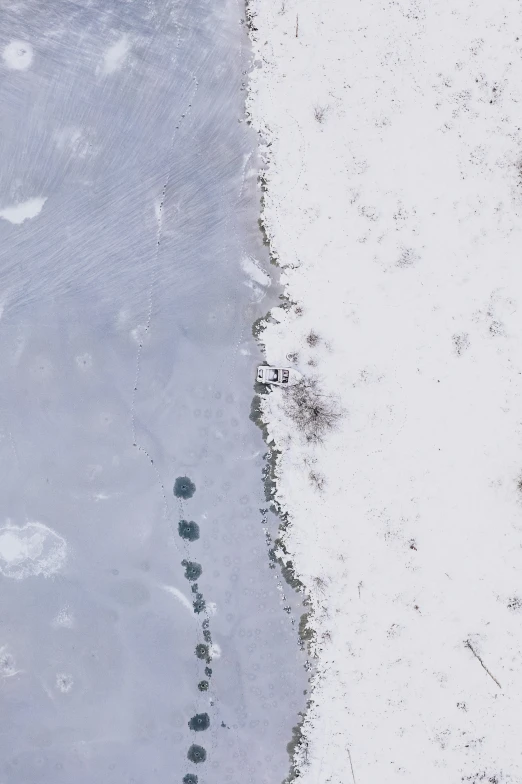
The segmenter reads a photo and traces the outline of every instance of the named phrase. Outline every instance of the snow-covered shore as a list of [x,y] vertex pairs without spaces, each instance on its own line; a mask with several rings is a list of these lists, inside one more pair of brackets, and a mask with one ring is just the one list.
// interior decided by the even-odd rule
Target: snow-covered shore
[[522,696],[522,333],[522,54],[520,5],[514,0],[415,1],[249,0],[249,12],[255,60],[250,83],[249,112],[265,143],[266,179],[263,220],[292,307],[275,309],[262,337],[270,364],[285,362],[288,353],[302,372],[318,377],[323,393],[339,403],[346,414],[322,445],[307,444],[285,412],[284,393],[277,389],[262,401],[268,431],[279,451],[277,500],[291,522],[283,538],[296,572],[311,594],[317,670],[296,763],[302,784],[508,782],[522,782],[522,748],[518,731]]

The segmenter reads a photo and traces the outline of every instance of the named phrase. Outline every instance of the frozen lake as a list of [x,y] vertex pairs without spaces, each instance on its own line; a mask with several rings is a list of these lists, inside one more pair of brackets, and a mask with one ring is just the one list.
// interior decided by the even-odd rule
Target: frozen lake
[[248,53],[242,3],[229,0],[86,0],[82,2],[3,2],[0,23],[1,176],[0,181],[0,356],[2,372],[0,391],[0,574],[0,784],[185,783],[278,784],[288,773],[287,743],[304,702],[305,680],[295,621],[279,588],[277,572],[270,569],[262,510],[265,506],[261,475],[265,446],[249,415],[258,350],[251,335],[251,322],[276,301],[267,289],[266,258],[257,225],[259,205],[254,136],[242,121]]

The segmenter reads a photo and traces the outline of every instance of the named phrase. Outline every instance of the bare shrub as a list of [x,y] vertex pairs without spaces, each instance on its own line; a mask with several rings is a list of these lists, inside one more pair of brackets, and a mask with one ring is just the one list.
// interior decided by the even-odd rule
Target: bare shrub
[[522,157],[513,162],[514,167],[517,185],[520,186],[518,187],[522,186]]
[[323,123],[326,117],[327,109],[326,107],[318,105],[314,105],[314,116],[317,122],[321,124]]
[[459,357],[469,348],[470,344],[470,339],[468,333],[462,332],[464,333],[457,333],[452,336],[452,339],[455,351]]
[[327,582],[324,578],[320,576],[317,576],[312,579],[314,585],[318,592],[319,592],[324,595],[327,587]]
[[501,321],[497,320],[492,320],[492,321],[489,327],[489,331],[492,335],[497,336],[501,336],[505,334],[504,326]]
[[326,483],[326,480],[324,476],[318,472],[311,470],[309,473],[309,480],[311,484],[314,488],[320,492],[323,491]]
[[307,344],[311,347],[315,347],[320,341],[320,336],[313,330],[312,329],[306,337],[306,340]]
[[396,263],[397,267],[403,268],[412,266],[418,262],[420,257],[416,251],[411,248],[403,248],[400,256]]
[[336,398],[321,392],[317,378],[304,378],[295,385],[289,388],[285,398],[284,406],[286,414],[309,443],[322,443],[328,432],[334,430],[344,413]]

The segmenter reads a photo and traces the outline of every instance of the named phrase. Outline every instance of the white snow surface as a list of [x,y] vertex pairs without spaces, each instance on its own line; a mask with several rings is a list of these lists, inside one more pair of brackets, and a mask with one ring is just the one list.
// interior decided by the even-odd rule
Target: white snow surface
[[251,279],[255,283],[266,288],[270,285],[270,278],[255,259],[246,255],[242,258],[241,265],[243,270]]
[[37,217],[40,213],[48,197],[35,197],[0,209],[0,217],[15,225],[20,225],[27,220]]
[[16,39],[4,46],[2,53],[2,58],[6,66],[10,70],[24,71],[30,68],[33,60],[34,54],[32,45],[26,41]]
[[104,54],[103,63],[101,67],[102,72],[106,75],[109,75],[121,69],[125,61],[130,50],[130,42],[129,38],[126,34],[122,34],[115,43],[108,47]]
[[7,577],[21,580],[28,577],[41,575],[48,577],[60,570],[66,560],[67,548],[65,540],[54,530],[39,522],[30,522],[21,527],[14,526],[10,523],[0,529],[0,573]]
[[[311,594],[315,671],[302,741],[295,758],[302,784],[436,784],[521,782],[522,626],[522,403],[522,200],[521,159],[522,53],[520,4],[514,0],[400,0],[390,3],[373,0],[249,0],[255,58],[247,107],[263,140],[266,174],[263,221],[292,306],[278,311],[261,336],[270,364],[280,364],[288,352],[298,352],[297,368],[320,379],[325,394],[338,397],[346,413],[340,425],[319,447],[306,444],[281,407],[286,390],[273,389],[263,403],[270,436],[279,450],[277,500],[291,522],[283,538],[297,573]],[[320,337],[315,347],[305,341],[311,329]]]

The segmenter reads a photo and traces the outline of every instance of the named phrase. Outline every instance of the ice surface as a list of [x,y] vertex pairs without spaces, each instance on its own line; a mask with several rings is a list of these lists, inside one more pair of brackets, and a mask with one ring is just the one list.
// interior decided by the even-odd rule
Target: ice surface
[[[1,384],[0,389],[0,604],[3,689],[0,725],[0,782],[65,784],[181,782],[193,769],[186,755],[194,739],[187,722],[197,713],[209,713],[210,727],[197,735],[208,756],[196,766],[201,784],[280,782],[289,770],[286,746],[302,705],[305,683],[294,618],[283,611],[284,601],[275,571],[270,570],[260,508],[265,505],[261,478],[263,447],[260,433],[248,419],[257,354],[250,325],[269,304],[270,294],[258,306],[240,262],[247,256],[267,262],[257,224],[259,201],[254,164],[254,136],[242,122],[247,48],[240,4],[217,0],[70,3],[22,0],[3,4],[0,25],[1,170],[0,221],[2,329],[0,333]],[[194,596],[182,561],[201,563],[196,591],[203,595],[208,613],[193,613]],[[197,487],[192,498],[177,498],[172,491],[176,477],[188,477]],[[201,531],[193,543],[178,537],[179,519],[195,520]],[[206,641],[209,661],[196,658],[195,647]],[[203,677],[209,680],[208,692],[197,689]]]

